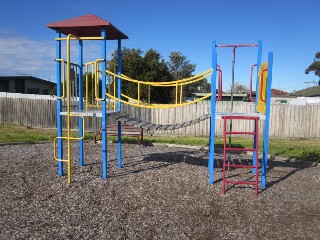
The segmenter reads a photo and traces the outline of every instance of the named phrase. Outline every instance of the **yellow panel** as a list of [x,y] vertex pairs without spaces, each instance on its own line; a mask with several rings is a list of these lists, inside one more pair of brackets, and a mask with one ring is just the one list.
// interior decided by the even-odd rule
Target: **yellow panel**
[[257,111],[262,114],[264,114],[266,110],[266,88],[267,84],[268,68],[268,62],[264,62],[260,67],[258,74],[259,78],[259,88],[258,93],[259,91],[259,96],[256,96],[258,99]]

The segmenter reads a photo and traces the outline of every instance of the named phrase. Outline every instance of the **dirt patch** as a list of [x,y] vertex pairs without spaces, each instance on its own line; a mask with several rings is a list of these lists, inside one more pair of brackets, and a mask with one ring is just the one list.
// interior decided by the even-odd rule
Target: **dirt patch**
[[[268,174],[268,188],[259,191],[259,196],[255,197],[254,188],[241,186],[229,188],[225,196],[221,196],[221,168],[216,168],[214,185],[208,184],[207,161],[207,151],[193,149],[171,148],[163,146],[147,146],[132,144],[123,144],[123,168],[117,169],[117,144],[108,144],[108,180],[101,180],[101,146],[88,141],[85,145],[85,167],[79,167],[77,157],[78,145],[73,145],[72,184],[68,186],[66,176],[58,177],[56,163],[52,156],[52,144],[8,145],[0,146],[0,210],[0,239],[7,239],[318,239],[320,235],[320,209],[319,205],[320,193],[320,167],[308,162],[291,162],[281,159],[270,160]],[[253,177],[248,170],[234,170],[229,174],[245,179]]]

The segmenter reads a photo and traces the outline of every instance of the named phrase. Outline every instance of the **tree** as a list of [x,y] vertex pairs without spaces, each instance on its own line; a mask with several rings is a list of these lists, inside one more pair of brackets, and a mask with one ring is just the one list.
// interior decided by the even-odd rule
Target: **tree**
[[203,79],[205,80],[201,80],[198,87],[198,92],[203,93],[207,93],[211,92],[211,85],[212,84],[208,83],[207,79]]
[[[122,74],[129,76],[130,78],[137,79],[141,79],[141,78],[143,71],[143,61],[142,56],[143,52],[139,49],[134,49],[124,48],[122,51],[122,71],[121,69]],[[127,81],[122,81],[122,93],[133,98],[137,98],[137,85],[138,84]],[[118,53],[117,50],[113,53],[113,57],[112,62],[117,62]]]
[[[188,60],[186,56],[182,55],[182,53],[177,51],[175,51],[170,53],[169,57],[169,61],[167,62],[169,69],[170,72],[173,77],[174,80],[180,80],[186,78],[192,77],[196,67],[196,64],[191,64],[189,60]],[[191,93],[200,92],[204,92],[210,88],[208,83],[204,80],[200,80],[200,81],[185,86],[183,92],[183,98],[190,96]],[[179,92],[178,95],[180,94]]]
[[[95,90],[95,74],[91,72],[87,72],[82,76],[83,88],[82,93],[84,98],[86,99],[86,95],[88,92],[88,100],[87,98],[88,104],[94,104],[94,99],[96,95]],[[101,80],[99,77],[99,84],[97,92],[99,98],[102,94],[101,91]],[[87,92],[86,94],[87,83],[85,82],[88,82],[88,87]]]
[[56,85],[52,87],[49,92],[49,95],[54,96],[56,96]]
[[318,52],[315,54],[315,58],[314,60],[305,71],[305,74],[309,74],[310,72],[314,72],[314,74],[320,78],[320,52]]
[[[233,93],[243,94],[245,93],[249,93],[250,90],[249,89],[246,85],[236,82],[235,81],[233,88]],[[231,89],[232,91],[231,86],[229,90],[226,91],[229,93],[231,93]]]
[[[141,79],[148,82],[168,82],[173,80],[172,76],[169,71],[168,67],[166,63],[160,54],[160,53],[153,49],[148,50],[143,58],[144,67],[143,72]],[[151,101],[162,103],[170,103],[173,89],[172,87],[151,87],[150,92],[151,90]],[[147,89],[145,88],[142,96],[147,100]]]
[[189,60],[188,60],[186,56],[183,56],[181,52],[180,52],[175,51],[170,53],[169,58],[170,59],[167,63],[169,68],[169,70],[174,80],[176,80],[191,77],[193,72],[195,71],[196,65],[197,64],[191,64]]
[[[148,82],[163,82],[172,81],[172,77],[170,73],[166,63],[160,54],[156,50],[152,49],[148,50],[143,56],[143,52],[139,49],[132,49],[124,48],[122,52],[122,73],[130,77],[131,78]],[[171,101],[171,96],[172,88],[156,87],[151,87],[150,90],[151,102],[163,103],[167,103]],[[122,92],[127,95],[133,98],[138,98],[138,87],[137,83],[127,82],[129,81],[122,81]],[[144,99],[146,101],[148,98],[148,86],[140,84],[140,100]],[[117,61],[117,50],[113,54],[113,61]]]

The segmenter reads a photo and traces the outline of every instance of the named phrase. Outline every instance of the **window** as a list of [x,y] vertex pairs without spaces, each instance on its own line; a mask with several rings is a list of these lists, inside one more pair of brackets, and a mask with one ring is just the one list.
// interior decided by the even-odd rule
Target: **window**
[[28,89],[27,92],[29,94],[39,94],[39,88],[30,88],[32,89]]
[[0,92],[9,92],[9,81],[7,80],[0,80]]
[[15,92],[18,93],[24,93],[25,80],[23,79],[15,79]]

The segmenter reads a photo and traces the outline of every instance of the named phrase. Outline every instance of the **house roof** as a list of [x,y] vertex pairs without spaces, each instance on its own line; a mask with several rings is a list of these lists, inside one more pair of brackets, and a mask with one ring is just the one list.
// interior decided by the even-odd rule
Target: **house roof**
[[81,16],[64,20],[51,23],[48,24],[47,27],[57,31],[59,31],[65,35],[73,34],[79,37],[97,37],[101,36],[101,28],[106,27],[107,40],[128,39],[128,36],[123,33],[114,26],[109,22],[103,19],[92,14],[87,14],[82,16]]
[[275,95],[287,95],[290,93],[281,90],[275,89],[271,89],[272,95],[272,96]]
[[36,77],[30,76],[0,76],[0,81],[3,80],[7,80],[11,81],[17,79],[26,79],[31,80],[37,82],[44,83],[52,86],[52,87],[56,85],[56,83],[49,81],[41,79]]

